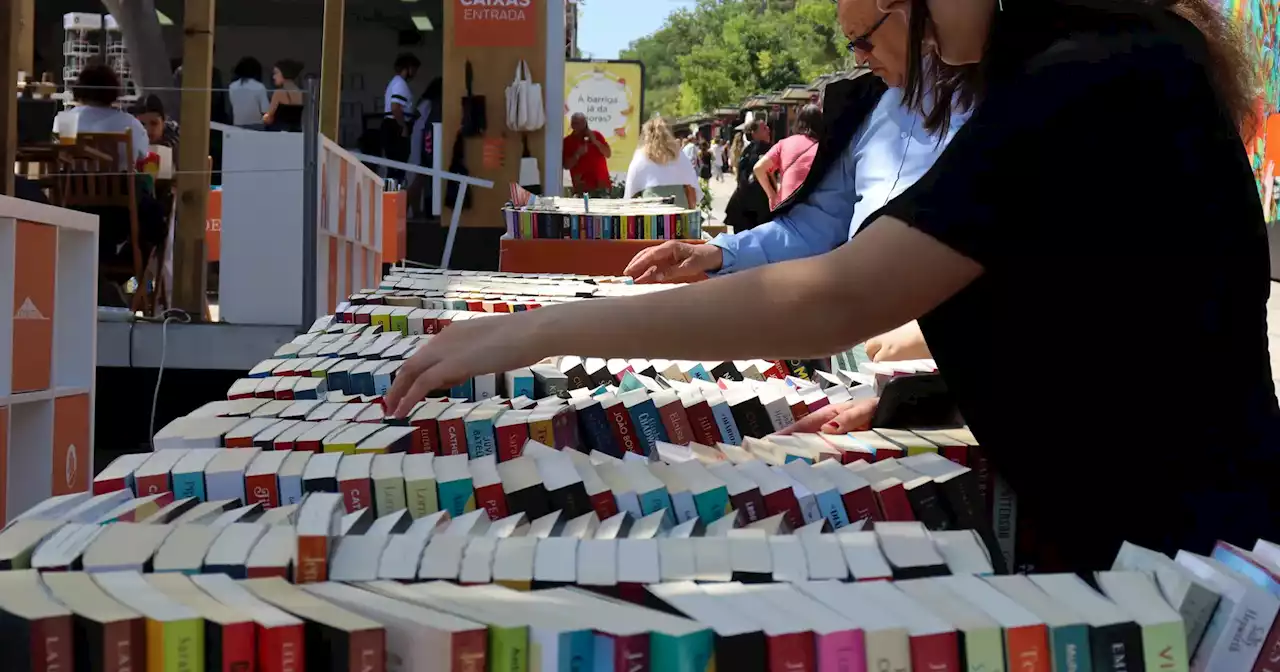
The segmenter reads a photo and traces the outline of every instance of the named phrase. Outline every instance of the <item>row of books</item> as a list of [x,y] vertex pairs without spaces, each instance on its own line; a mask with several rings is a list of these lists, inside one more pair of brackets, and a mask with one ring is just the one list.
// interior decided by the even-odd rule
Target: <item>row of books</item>
[[1126,543],[1112,569],[1083,578],[1072,574],[985,576],[963,573],[886,581],[800,580],[758,583],[732,580],[651,582],[626,590],[549,581],[545,588],[518,581],[483,585],[374,579],[292,585],[277,577],[237,580],[225,574],[0,571],[0,614],[6,619],[6,670],[123,669],[144,656],[152,670],[483,670],[769,671],[884,670],[1099,671],[1274,670],[1280,635],[1276,622],[1277,545],[1259,540],[1252,552],[1219,542],[1210,558],[1183,551],[1174,559]]
[[514,239],[633,240],[646,240],[701,239],[702,217],[700,211],[664,206],[656,206],[609,212],[589,211],[568,212],[516,207],[503,207],[503,215],[509,237]]

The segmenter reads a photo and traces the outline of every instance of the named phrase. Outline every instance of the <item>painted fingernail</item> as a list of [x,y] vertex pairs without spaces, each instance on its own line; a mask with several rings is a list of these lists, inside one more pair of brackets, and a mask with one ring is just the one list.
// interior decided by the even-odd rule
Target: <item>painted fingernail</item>
[[825,427],[831,429],[838,429],[839,425],[838,423],[833,421],[833,422],[826,423]]

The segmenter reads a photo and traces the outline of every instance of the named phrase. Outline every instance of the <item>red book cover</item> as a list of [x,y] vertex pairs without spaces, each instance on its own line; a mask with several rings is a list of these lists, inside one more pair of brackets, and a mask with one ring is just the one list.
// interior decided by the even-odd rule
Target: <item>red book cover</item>
[[617,445],[622,447],[624,451],[644,455],[644,449],[636,437],[636,429],[632,420],[623,403],[617,403],[605,410]]
[[438,333],[447,327],[451,324],[452,320],[441,317],[434,320],[436,327],[436,333]]
[[452,657],[451,672],[484,672],[488,669],[487,662],[487,632],[483,630],[474,630],[455,633],[451,636],[451,645]]
[[439,330],[439,321],[435,318],[423,318],[423,333],[427,335],[435,335]]
[[281,389],[275,391],[274,398],[277,400],[294,400],[294,393],[292,389]]
[[905,492],[902,482],[897,479],[889,479],[872,484],[885,521],[916,521],[915,516]]
[[168,472],[137,478],[135,484],[136,489],[135,492],[136,496],[141,497],[171,491],[170,477]]
[[[221,625],[221,648],[220,657],[221,667],[217,670],[210,670],[206,667],[207,672],[248,672],[253,670],[257,653],[255,643],[255,636],[256,625],[250,621]],[[206,646],[210,644],[206,639]]]
[[257,391],[253,396],[257,398],[268,399],[277,399],[277,397],[274,390],[269,390],[265,391]]
[[743,517],[744,524],[766,519],[770,514],[766,513],[767,509],[765,500],[759,489],[754,487],[730,497],[731,503],[735,509],[740,512]]
[[434,418],[423,420],[414,421],[410,423],[419,430],[415,434],[415,442],[409,453],[437,453],[439,449],[439,439],[440,435],[438,421]]
[[104,494],[124,490],[127,486],[126,478],[122,478],[95,480],[92,485],[92,495]]
[[[102,641],[100,650],[97,643],[94,644],[95,653],[101,656],[102,666],[98,669],[102,672],[130,672],[138,668],[139,664],[146,657],[145,620],[139,617],[131,619],[116,621],[102,624]],[[87,651],[82,651],[82,656],[90,653]]]
[[806,404],[808,414],[811,414],[824,407],[830,405],[830,398],[824,395],[814,400],[816,401]]
[[327,556],[329,548],[327,536],[319,535],[299,535],[297,541],[297,550],[295,561],[293,582],[299,584],[315,582],[322,582],[327,580]]
[[493,302],[493,313],[509,313],[513,312],[510,306],[507,302],[503,302]]
[[272,445],[272,450],[295,450],[295,443],[291,440],[275,440]]
[[1280,619],[1277,619],[1273,624],[1253,667],[1251,672],[1280,672]]
[[968,458],[970,462],[969,467],[975,472],[979,493],[988,514],[993,512],[995,485],[995,472],[991,468],[990,462],[980,447],[974,447],[969,450]]
[[367,313],[356,313],[354,317],[355,323],[360,324],[367,324],[371,323],[371,314]]
[[877,446],[874,452],[874,461],[877,462],[891,458],[900,459],[906,456],[905,450],[899,447],[883,447]]
[[[298,450],[312,452],[321,452],[323,447],[322,444],[322,440],[313,440],[303,441],[299,440],[294,445],[294,450]],[[281,447],[281,444],[276,444],[276,450],[287,449]]]
[[137,522],[153,513],[157,510],[166,506],[173,502],[173,493],[167,492],[153,502],[154,506],[144,507],[145,515],[139,516],[139,509],[136,508],[125,513],[118,518],[118,522]]
[[253,393],[237,393],[235,394],[229,394],[228,397],[229,400],[237,400],[250,398],[254,398],[256,395]]
[[952,632],[918,636],[914,635],[909,636],[909,645],[912,669],[942,672],[961,672],[957,635],[953,630]]
[[810,413],[810,410],[803,400],[798,400],[795,404],[790,406],[790,408],[794,421],[797,422]]
[[31,659],[36,665],[36,669],[52,672],[74,669],[72,624],[73,616],[69,615],[42,618],[32,621]]
[[613,493],[609,489],[589,496],[592,507],[600,520],[605,520],[615,515],[619,512]]
[[466,300],[467,310],[471,312],[485,312],[484,310],[483,301],[477,300]]
[[689,420],[681,400],[677,397],[665,405],[657,409],[671,443],[682,445],[687,445],[694,440]]
[[645,607],[648,593],[645,587],[646,584],[630,582],[621,582],[617,584],[618,592],[618,598]]
[[508,461],[520,457],[524,445],[528,438],[528,424],[520,423],[497,427],[496,431],[497,452],[496,456],[498,462]]
[[863,487],[842,495],[842,501],[845,507],[850,522],[864,519],[876,522],[886,520],[880,510],[875,495],[870,487]]
[[791,374],[784,363],[780,361],[773,361],[773,366],[761,372],[766,378],[770,378],[784,380]]
[[962,445],[946,445],[941,447],[941,454],[951,460],[964,466],[968,466],[968,446]]
[[704,400],[700,400],[696,403],[688,406],[685,410],[689,423],[691,433],[695,442],[708,446],[713,446],[722,440],[717,424],[708,403]]
[[281,578],[287,581],[289,577],[288,567],[250,567],[246,569],[246,575],[248,579],[267,578]]
[[560,449],[569,448],[576,450],[580,449],[581,443],[578,429],[577,412],[571,407],[563,407],[552,419],[553,435],[556,442],[553,447]]
[[247,504],[262,503],[265,508],[275,508],[279,506],[278,484],[276,474],[259,474],[245,477],[245,492]]
[[474,491],[476,507],[486,509],[489,519],[495,521],[507,517],[509,514],[504,492],[500,482],[490,485],[478,487]]
[[372,482],[370,478],[358,478],[339,481],[339,489],[343,496],[344,505],[347,513],[352,513],[361,509],[370,507],[373,503],[372,494]]
[[259,627],[257,631],[259,643],[258,652],[258,666],[261,672],[301,672],[306,669],[304,642],[304,625],[297,625],[269,627]]
[[348,664],[346,669],[353,671],[368,672],[385,672],[385,631],[381,628],[351,632],[348,638]]
[[224,438],[224,443],[226,448],[250,448],[254,447],[253,439],[252,435],[247,437],[230,437]]
[[440,448],[436,454],[446,456],[468,454],[466,439],[465,418],[458,418],[439,422],[440,440]]
[[[784,514],[785,521],[792,530],[797,530],[805,524],[797,499],[791,487],[785,487],[764,496],[765,509],[767,513],[766,517],[780,514]],[[905,502],[905,493],[903,497]]]
[[614,657],[612,669],[616,672],[650,672],[650,661],[649,654],[650,650],[649,635],[645,634],[625,636],[614,635]]
[[[768,669],[772,672],[816,672],[816,650],[812,632],[802,632],[783,635],[767,636],[767,646],[769,661]],[[926,670],[930,668],[915,668]]]

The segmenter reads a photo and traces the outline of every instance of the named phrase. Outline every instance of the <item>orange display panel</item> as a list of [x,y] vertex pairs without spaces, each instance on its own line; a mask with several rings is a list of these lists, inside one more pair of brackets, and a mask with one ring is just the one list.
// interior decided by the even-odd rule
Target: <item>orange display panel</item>
[[347,213],[347,190],[348,164],[344,161],[339,161],[338,203],[338,232],[342,237],[347,235],[346,217]]
[[211,190],[208,198],[205,239],[206,261],[210,263],[220,261],[220,242],[222,219],[222,190]]
[[82,394],[56,398],[54,406],[54,433],[51,484],[51,494],[55,496],[88,490],[91,470],[89,451],[90,445],[90,406],[89,395]]
[[[619,276],[634,256],[647,248],[663,244],[664,240],[570,240],[548,239],[505,239],[500,241],[500,253],[499,270],[503,272],[524,273],[559,273]],[[686,242],[698,245],[702,242],[690,240]]]
[[406,247],[407,192],[384,192],[383,197],[382,222],[383,232],[382,251],[381,258],[391,262],[399,261],[405,259]]
[[334,238],[329,238],[327,286],[328,284],[328,298],[327,305],[329,310],[334,310],[338,302],[338,239]]
[[19,221],[16,228],[16,251],[14,265],[12,389],[15,393],[47,389],[50,385],[52,357],[56,267],[57,229],[52,226]]

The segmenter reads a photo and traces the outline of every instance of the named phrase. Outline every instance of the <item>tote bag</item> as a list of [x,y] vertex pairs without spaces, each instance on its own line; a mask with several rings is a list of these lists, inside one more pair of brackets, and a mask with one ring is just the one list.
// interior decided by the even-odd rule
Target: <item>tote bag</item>
[[545,124],[545,114],[541,84],[534,83],[527,62],[523,59],[518,62],[514,79],[505,91],[507,126],[510,130],[523,132],[540,130]]

